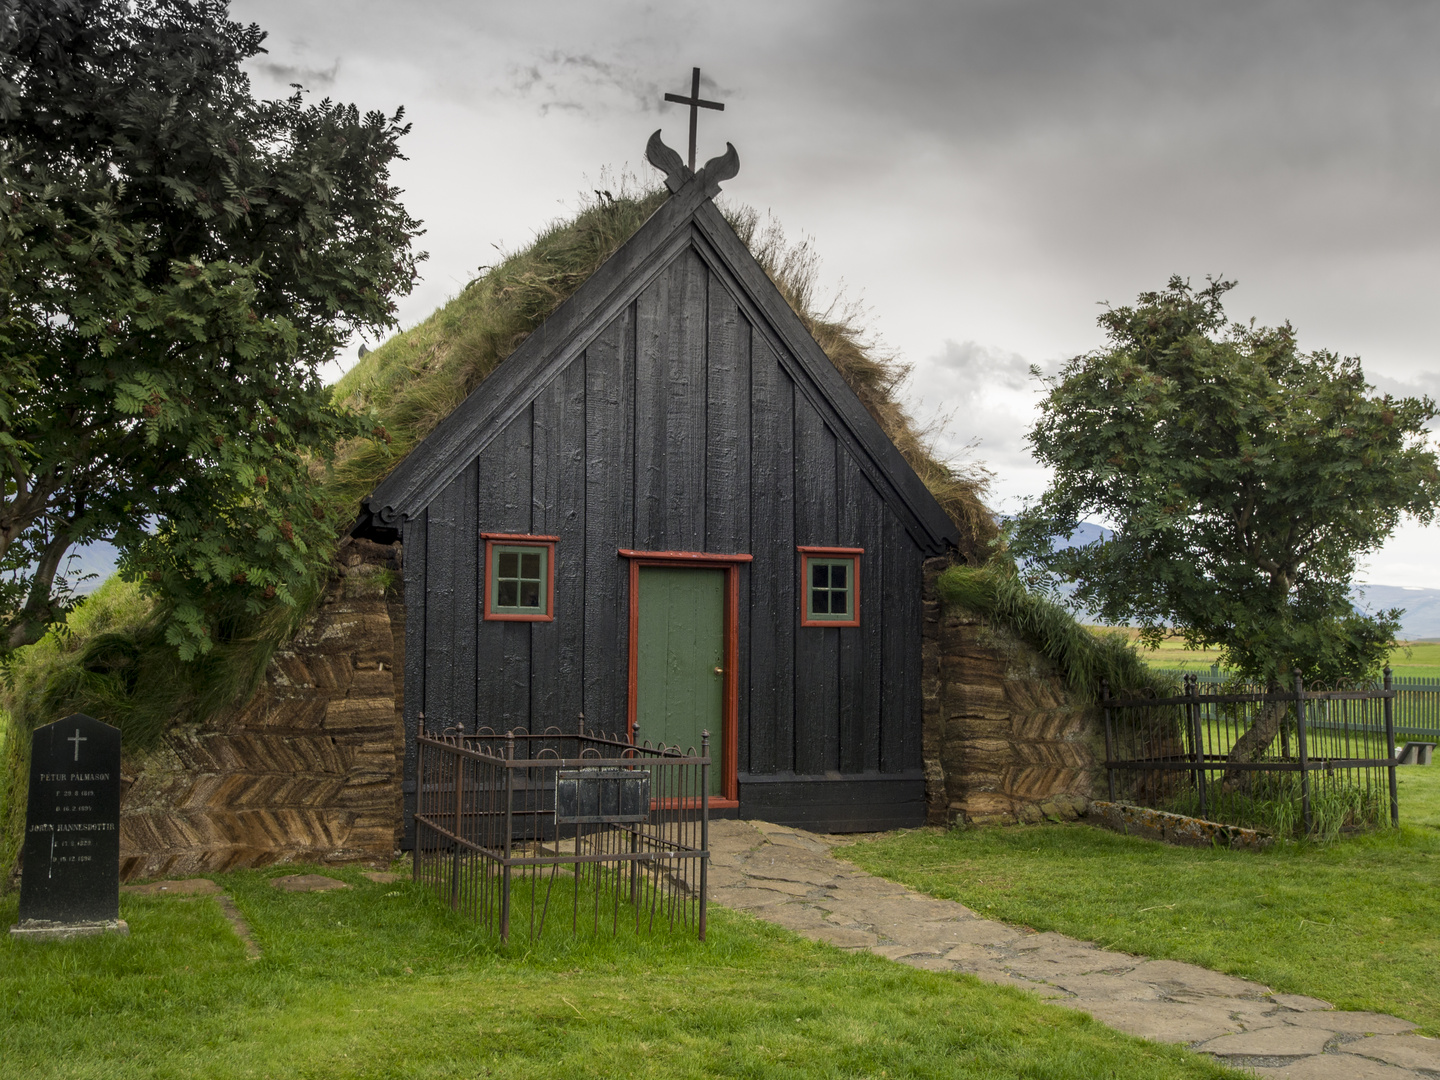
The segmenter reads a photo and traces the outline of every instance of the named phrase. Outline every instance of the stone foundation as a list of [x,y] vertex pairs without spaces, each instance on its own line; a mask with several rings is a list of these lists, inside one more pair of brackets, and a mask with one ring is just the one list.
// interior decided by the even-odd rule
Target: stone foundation
[[171,729],[157,749],[124,762],[120,833],[121,879],[215,871],[287,861],[329,862],[390,859],[397,848],[400,819],[400,773],[403,756],[403,608],[397,629],[386,587],[399,570],[399,549],[356,540],[341,550],[336,576],[307,627],[270,659],[260,688],[246,707],[198,727]]
[[1092,788],[1097,759],[1098,713],[1094,706],[1077,701],[1065,688],[1053,666],[1027,645],[969,612],[944,610],[934,591],[935,580],[951,563],[937,558],[926,563],[923,648],[924,746],[929,821],[933,824],[1038,822],[1047,819],[1071,819],[1083,812]]

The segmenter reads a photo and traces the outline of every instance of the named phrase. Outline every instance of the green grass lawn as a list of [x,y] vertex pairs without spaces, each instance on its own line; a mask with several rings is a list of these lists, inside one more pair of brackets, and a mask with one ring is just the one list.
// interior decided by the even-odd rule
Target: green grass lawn
[[1402,767],[1397,770],[1398,798],[1402,823],[1423,826],[1440,831],[1440,763],[1425,767]]
[[[1181,639],[1166,639],[1154,650],[1141,650],[1140,656],[1153,668],[1204,672],[1221,660],[1218,650],[1188,650]],[[1413,642],[1401,644],[1390,653],[1389,660],[1394,675],[1440,680],[1440,642]]]
[[[249,962],[213,898],[121,898],[131,936],[55,944],[0,941],[0,1069],[4,1077],[610,1077],[1221,1077],[1237,1075],[1176,1048],[1141,1042],[1007,988],[985,986],[967,977],[917,971],[873,956],[847,954],[714,906],[708,944],[681,937],[580,941],[556,934],[532,949],[499,947],[413,884],[374,885],[352,871],[324,871],[353,883],[345,892],[286,895],[266,885],[266,878],[302,867],[217,876],[251,922],[264,956]],[[0,902],[0,924],[14,922],[14,895]]]
[[1436,1036],[1440,1030],[1440,765],[1399,769],[1402,828],[1323,844],[1285,844],[1264,853],[1174,847],[1076,824],[904,832],[837,851],[860,866],[939,897],[961,901],[984,915],[1039,930],[1056,931],[1123,951],[1191,962],[1260,981],[1278,990],[1322,997],[1346,1009],[1369,1009],[1406,1017]]

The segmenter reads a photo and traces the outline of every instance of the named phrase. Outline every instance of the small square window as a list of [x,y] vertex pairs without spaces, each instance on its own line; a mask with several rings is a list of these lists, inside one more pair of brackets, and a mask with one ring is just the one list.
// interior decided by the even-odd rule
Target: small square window
[[487,562],[485,612],[486,619],[543,621],[552,619],[554,539],[545,537],[507,536],[491,535],[486,537]]
[[859,622],[858,567],[861,551],[855,549],[801,548],[803,593],[802,604],[802,624],[808,626],[856,626]]

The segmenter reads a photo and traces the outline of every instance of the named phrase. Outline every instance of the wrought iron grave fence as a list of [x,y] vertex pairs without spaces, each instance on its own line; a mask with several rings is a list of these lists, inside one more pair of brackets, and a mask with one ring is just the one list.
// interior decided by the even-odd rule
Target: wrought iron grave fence
[[572,933],[692,927],[703,942],[706,932],[709,823],[709,737],[704,732],[699,753],[584,730],[569,736],[554,728],[533,735],[524,730],[431,733],[424,729],[423,722],[417,741],[418,761],[413,877],[506,941],[521,918],[529,938],[539,939],[548,921],[568,917]]
[[1388,666],[1381,686],[1306,687],[1297,672],[1292,688],[1265,688],[1239,683],[1216,685],[1202,694],[1198,677],[1186,674],[1181,695],[1167,696],[1128,691],[1113,696],[1102,682],[1107,784],[1110,799],[1288,836],[1333,836],[1342,831],[1398,822],[1394,702],[1396,691]]

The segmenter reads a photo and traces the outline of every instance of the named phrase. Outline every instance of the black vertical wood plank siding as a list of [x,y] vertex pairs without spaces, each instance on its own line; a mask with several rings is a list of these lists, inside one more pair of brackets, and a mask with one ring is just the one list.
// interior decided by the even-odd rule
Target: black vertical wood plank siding
[[841,632],[841,772],[878,772],[882,692],[881,631],[889,608],[882,584],[884,560],[883,522],[887,513],[883,500],[853,458],[843,448],[839,448],[839,546],[862,547],[859,584],[861,626]]
[[802,396],[797,395],[794,408],[795,539],[797,545],[835,545],[838,510],[836,456],[836,439],[814,406]]
[[452,723],[462,725],[466,731],[473,731],[477,723],[477,625],[481,618],[479,575],[483,554],[479,542],[477,509],[478,467],[473,461],[452,484],[455,521],[452,536],[454,556],[451,564],[454,576],[453,608],[450,619],[453,674],[450,679],[450,706],[453,716]]
[[628,307],[586,350],[585,438],[584,689],[583,708],[588,722],[606,731],[623,729],[627,712],[628,568],[617,552],[632,546],[633,356],[634,316]]
[[737,639],[736,658],[738,663],[736,715],[737,737],[737,772],[747,773],[753,770],[751,750],[752,729],[750,688],[752,675],[751,652],[751,564],[741,564],[738,569],[737,594]]
[[500,479],[506,467],[504,441],[497,439],[482,451],[476,464],[477,478],[477,557],[478,579],[476,623],[476,667],[474,678],[477,705],[476,726],[499,730],[502,726],[498,707],[504,675],[502,660],[503,624],[483,619],[486,582],[486,546],[478,533],[502,531],[498,523],[507,520],[504,505],[506,495]]
[[643,550],[702,550],[704,542],[705,478],[705,420],[706,268],[693,251],[685,251],[636,300],[637,348],[636,379],[636,541]]
[[672,306],[666,314],[668,347],[665,449],[667,459],[665,498],[665,545],[668,550],[701,551],[705,548],[707,388],[707,298],[708,272],[702,260],[689,249],[669,269],[676,279],[671,292]]
[[[532,534],[532,450],[533,408],[524,411],[511,422],[496,441],[500,451],[497,462],[498,518],[495,524],[484,526],[483,531],[516,534]],[[489,661],[499,663],[500,675],[494,709],[496,723],[490,726],[502,731],[517,727],[529,728],[532,722],[530,694],[531,629],[534,624],[528,622],[497,621],[487,624],[498,629],[498,656],[492,655]]]
[[[734,298],[712,278],[709,296],[706,397],[706,551],[721,553],[747,553],[751,550],[750,526],[750,364],[751,327],[740,315]],[[741,566],[738,584],[737,651],[739,690],[736,710],[738,771],[750,771],[749,736],[749,567]]]
[[[563,410],[563,379],[558,378],[541,390],[532,406],[531,455],[531,532],[542,535],[554,535],[560,511],[561,489],[561,417]],[[530,708],[535,731],[540,731],[560,721],[558,712],[560,627],[553,621],[527,624],[530,634]]]
[[402,534],[402,552],[406,614],[405,639],[405,684],[404,707],[405,745],[402,775],[403,785],[404,846],[409,849],[414,847],[414,823],[417,750],[416,738],[420,724],[419,715],[425,711],[427,662],[426,639],[427,513],[423,512],[415,518],[405,521]]
[[[638,378],[639,335],[638,304],[630,304],[620,338],[622,354],[620,366],[620,383],[627,415],[622,418],[624,441],[621,447],[623,458],[618,464],[621,507],[617,520],[621,531],[616,547],[638,548],[640,544],[635,525],[639,495],[632,482],[637,468]],[[619,560],[617,549],[617,572],[619,582],[613,597],[617,630],[615,641],[617,661],[615,697],[619,717],[627,720],[631,691],[628,666],[631,605],[628,561]]]
[[882,584],[886,601],[886,616],[882,629],[882,675],[883,697],[880,739],[880,766],[882,772],[900,772],[920,765],[920,713],[921,553],[897,518],[887,514],[884,525],[885,564],[882,568]]
[[794,550],[794,386],[761,336],[752,334],[751,363],[751,548],[749,613],[750,771],[756,773],[790,772],[794,765],[794,636],[799,622],[796,606],[796,554]]
[[670,463],[665,437],[669,396],[665,383],[668,376],[669,326],[667,312],[674,301],[675,273],[668,271],[659,275],[637,298],[634,305],[634,413],[633,420],[634,518],[633,535],[636,547],[643,550],[664,550],[667,472]]
[[585,371],[582,357],[557,375],[535,400],[532,442],[532,528],[535,534],[559,536],[555,552],[553,621],[531,623],[531,716],[535,731],[554,725],[566,731],[575,730],[583,699],[584,473]]
[[898,613],[905,650],[905,663],[903,671],[903,720],[902,771],[923,768],[922,634],[923,616],[923,553],[903,528],[892,555],[902,566],[897,583]]
[[750,416],[750,325],[741,319],[734,298],[716,284],[710,288],[706,386],[705,518],[706,530],[704,550],[719,553],[749,552]]
[[438,730],[451,727],[458,723],[454,706],[456,676],[454,646],[455,597],[455,563],[460,545],[457,533],[457,506],[460,494],[453,483],[440,493],[428,509],[427,550],[426,653],[430,674],[427,687],[427,722]]
[[[816,774],[839,768],[840,689],[839,684],[840,636],[848,630],[832,627],[798,627],[795,640],[795,772],[802,774]],[[797,544],[834,546],[836,542],[837,503],[836,440],[812,404],[797,393],[794,408],[795,538]],[[799,622],[806,583],[799,580],[800,556],[791,550],[793,571],[800,588],[794,615]]]

